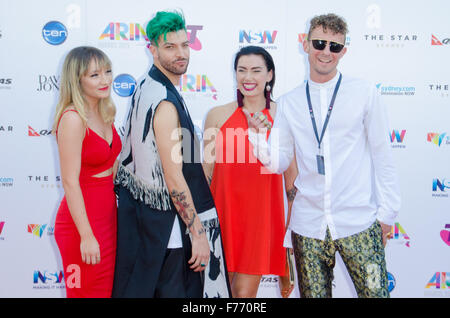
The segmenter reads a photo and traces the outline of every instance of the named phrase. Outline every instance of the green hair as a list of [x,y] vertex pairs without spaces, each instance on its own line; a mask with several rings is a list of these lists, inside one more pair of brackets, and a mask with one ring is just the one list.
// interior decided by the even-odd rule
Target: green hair
[[167,39],[167,33],[174,32],[181,30],[186,30],[185,19],[182,13],[176,11],[172,12],[163,11],[159,11],[156,15],[147,25],[146,31],[148,39],[154,44],[158,47],[158,40],[161,35],[164,35],[164,41],[168,40]]

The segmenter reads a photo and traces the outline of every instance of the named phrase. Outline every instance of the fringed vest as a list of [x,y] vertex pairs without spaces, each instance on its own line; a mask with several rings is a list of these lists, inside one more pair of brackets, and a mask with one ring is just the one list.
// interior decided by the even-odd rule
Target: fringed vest
[[194,126],[182,98],[174,86],[169,80],[157,67],[153,66],[146,77],[137,88],[132,98],[131,108],[128,115],[125,133],[125,138],[116,179],[116,183],[128,189],[136,200],[140,200],[154,209],[165,211],[174,209],[165,180],[161,162],[156,143],[153,128],[153,121],[156,108],[163,101],[169,101],[176,107],[183,135],[182,142],[183,166],[182,171],[189,188],[198,214],[208,210],[214,207],[214,202],[201,165],[200,146],[199,140],[195,133]]

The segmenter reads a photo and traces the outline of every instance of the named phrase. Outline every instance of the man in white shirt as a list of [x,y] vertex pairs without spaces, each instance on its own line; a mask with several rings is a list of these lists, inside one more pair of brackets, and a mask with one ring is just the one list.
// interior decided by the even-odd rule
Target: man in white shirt
[[388,123],[386,107],[381,103],[375,85],[371,85],[365,81],[344,76],[337,70],[338,63],[347,51],[345,45],[347,26],[343,19],[333,14],[318,16],[312,19],[308,37],[303,44],[304,50],[308,55],[310,70],[308,81],[278,99],[278,110],[269,142],[264,141],[264,126],[267,120],[261,115],[251,117],[248,113],[249,137],[258,158],[271,172],[280,173],[286,170],[295,154],[299,173],[293,184],[299,190],[294,200],[289,226],[296,262],[301,297],[330,297],[336,250],[340,253],[352,279],[359,297],[389,297],[384,249],[391,227],[400,208],[400,192],[388,138]]

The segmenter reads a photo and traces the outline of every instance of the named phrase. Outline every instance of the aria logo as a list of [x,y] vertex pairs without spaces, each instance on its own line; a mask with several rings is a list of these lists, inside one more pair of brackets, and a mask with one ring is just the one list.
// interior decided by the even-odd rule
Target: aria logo
[[392,227],[389,237],[389,239],[394,240],[402,244],[404,243],[407,247],[410,247],[410,238],[407,234],[403,228],[400,224],[401,223],[395,223]]
[[[100,46],[105,47],[115,47],[128,48],[130,45],[122,45],[118,46],[109,44],[104,44],[102,40],[108,39],[111,41],[121,41],[122,44],[129,43],[133,43],[144,45],[149,42],[145,29],[140,23],[136,23],[110,22],[106,27],[98,39],[102,41]],[[192,49],[198,51],[202,49],[202,45],[200,41],[197,37],[197,32],[203,30],[203,26],[199,25],[186,25],[187,35],[189,39],[189,44]]]
[[450,279],[450,273],[448,272],[436,272],[432,277],[428,283],[425,288],[427,289],[434,288],[439,290],[440,289],[446,289],[450,288],[450,282],[447,277],[449,277]]
[[181,93],[190,93],[201,94],[208,97],[212,97],[215,100],[217,100],[217,91],[207,76],[203,74],[185,74],[180,77],[180,82],[178,88]]
[[450,38],[446,38],[441,41],[434,35],[432,33],[431,38],[431,45],[434,46],[441,46],[450,44]]
[[52,45],[59,45],[65,42],[66,38],[67,38],[68,34],[66,27],[61,22],[55,21],[50,21],[43,27],[42,32],[43,39],[48,43]]

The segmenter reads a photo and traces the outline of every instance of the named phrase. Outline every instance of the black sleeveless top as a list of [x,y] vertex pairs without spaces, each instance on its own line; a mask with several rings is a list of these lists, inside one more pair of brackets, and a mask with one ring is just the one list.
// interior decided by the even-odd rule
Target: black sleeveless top
[[[197,135],[196,136],[194,125],[183,99],[173,84],[157,67],[153,66],[148,73],[150,77],[164,85],[167,89],[167,101],[171,102],[175,107],[178,113],[181,129],[182,127],[182,146],[183,164],[182,171],[192,196],[195,208],[198,214],[215,207],[211,192],[205,176],[201,161],[201,145]],[[172,201],[172,207],[174,208]]]

